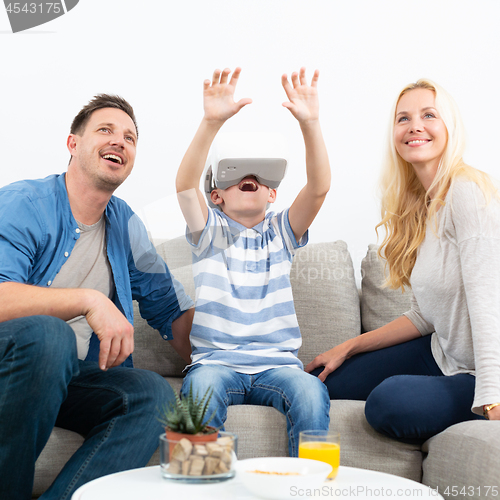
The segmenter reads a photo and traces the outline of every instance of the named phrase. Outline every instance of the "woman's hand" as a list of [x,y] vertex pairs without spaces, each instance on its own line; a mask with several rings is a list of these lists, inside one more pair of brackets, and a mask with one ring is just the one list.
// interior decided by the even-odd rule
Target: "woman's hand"
[[497,406],[493,408],[487,413],[489,421],[490,420],[500,420],[500,406]]
[[305,367],[305,371],[309,373],[319,367],[324,366],[324,370],[317,376],[323,383],[327,376],[339,367],[348,357],[348,349],[345,342],[319,355]]
[[306,366],[305,371],[309,372],[321,366],[325,367],[318,377],[323,382],[329,374],[335,370],[347,359],[357,354],[377,350],[399,344],[421,337],[420,332],[406,316],[402,316],[382,327],[352,338],[328,351],[318,356],[310,363]]
[[212,81],[208,80],[204,80],[204,89],[203,93],[204,101],[205,120],[209,122],[217,122],[222,123],[237,113],[243,107],[252,102],[251,98],[244,98],[237,102],[234,101],[234,95],[238,79],[242,69],[238,67],[234,71],[228,83],[228,79],[231,71],[227,68],[222,71],[216,69],[213,74]]

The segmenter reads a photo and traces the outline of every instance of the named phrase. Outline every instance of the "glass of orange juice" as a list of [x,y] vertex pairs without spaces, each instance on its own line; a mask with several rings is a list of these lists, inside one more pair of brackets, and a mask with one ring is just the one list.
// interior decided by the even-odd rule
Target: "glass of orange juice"
[[299,433],[299,458],[303,458],[312,459],[325,462],[332,466],[332,470],[327,479],[332,481],[337,476],[340,460],[340,435],[336,432],[328,430],[306,430]]

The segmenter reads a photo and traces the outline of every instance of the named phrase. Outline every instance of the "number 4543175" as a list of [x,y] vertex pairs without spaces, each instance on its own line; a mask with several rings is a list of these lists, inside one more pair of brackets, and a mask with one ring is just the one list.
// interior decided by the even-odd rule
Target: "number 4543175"
[[443,494],[449,497],[456,497],[459,495],[462,497],[472,496],[476,498],[490,498],[497,497],[499,494],[498,486],[465,486],[461,487],[457,486],[447,486],[443,492]]
[[61,13],[61,4],[58,2],[54,2],[26,3],[16,2],[14,3],[9,3],[6,7],[7,12],[17,14],[22,12],[27,14],[32,13],[30,14],[40,13],[38,14],[47,13],[52,13],[57,14]]

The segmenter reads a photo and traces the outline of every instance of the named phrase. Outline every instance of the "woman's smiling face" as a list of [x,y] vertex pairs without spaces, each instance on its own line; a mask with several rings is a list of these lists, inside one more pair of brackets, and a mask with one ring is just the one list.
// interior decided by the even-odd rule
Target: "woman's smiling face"
[[446,126],[435,108],[435,93],[430,89],[416,88],[405,93],[400,99],[397,105],[394,128],[394,142],[397,152],[403,159],[417,168],[431,168],[436,171],[447,144],[448,136]]

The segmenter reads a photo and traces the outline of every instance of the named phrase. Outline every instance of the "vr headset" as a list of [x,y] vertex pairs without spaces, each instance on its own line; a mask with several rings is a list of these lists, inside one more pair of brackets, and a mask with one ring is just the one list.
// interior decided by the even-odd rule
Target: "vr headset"
[[213,144],[207,159],[204,185],[204,189],[208,204],[211,208],[218,208],[211,200],[211,192],[216,188],[225,189],[237,184],[247,176],[255,176],[259,183],[274,189],[278,187],[285,175],[287,167],[286,153],[286,146],[284,137],[278,134],[245,134],[227,133],[218,135]]

